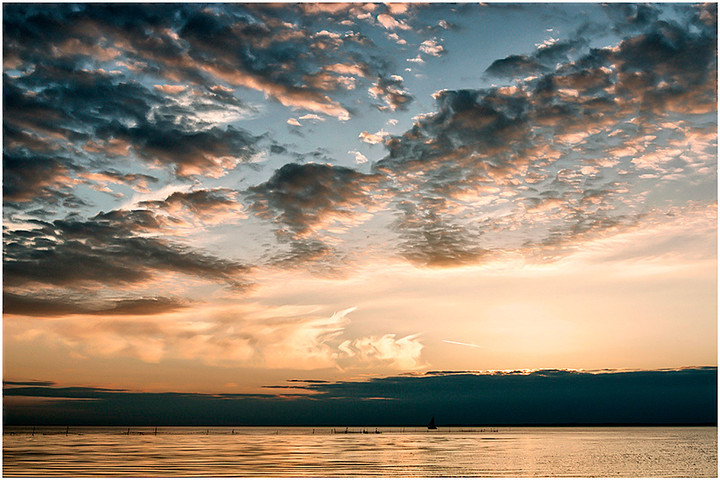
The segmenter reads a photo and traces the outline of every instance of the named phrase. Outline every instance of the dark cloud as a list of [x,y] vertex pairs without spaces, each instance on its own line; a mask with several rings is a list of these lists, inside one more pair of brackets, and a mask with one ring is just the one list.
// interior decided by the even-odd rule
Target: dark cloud
[[[312,237],[293,240],[286,242],[289,248],[278,252],[271,256],[268,260],[269,265],[277,266],[288,269],[298,268],[310,272],[315,275],[329,277],[338,275],[342,275],[342,267],[348,258],[346,253],[324,241]],[[283,237],[281,241],[286,241]]]
[[479,230],[466,228],[469,219],[458,217],[453,211],[458,198],[467,194],[476,195],[494,183],[503,184],[515,175],[520,175],[525,160],[516,153],[530,146],[532,139],[527,113],[530,108],[528,98],[521,96],[502,95],[495,91],[480,91],[462,90],[439,92],[436,96],[438,112],[417,122],[414,128],[400,137],[391,137],[385,144],[390,154],[374,166],[377,172],[388,174],[393,179],[398,190],[396,207],[399,220],[394,224],[402,237],[401,254],[417,264],[446,266],[477,262],[488,253],[478,241]]
[[96,234],[102,237],[126,234],[130,232],[141,232],[156,231],[161,229],[164,221],[149,210],[115,210],[107,212],[101,212],[93,218],[97,223],[92,224],[88,222],[82,225],[78,225],[79,222],[54,222],[58,224],[69,227],[71,233],[77,232],[81,235],[86,234],[94,235]]
[[330,382],[325,380],[303,379],[290,379],[286,381],[290,383],[296,382],[303,383],[332,383]]
[[[454,372],[442,372],[408,376],[376,378],[366,382],[350,381],[294,386],[314,392],[313,397],[321,401],[365,400],[381,398],[386,402],[375,401],[371,408],[389,410],[397,414],[397,423],[415,423],[435,415],[439,422],[450,424],[481,424],[656,423],[715,423],[717,414],[716,367],[674,370],[589,373],[559,370],[542,370],[527,374],[522,372],[489,374]],[[661,405],[655,402],[662,397]],[[402,414],[404,408],[411,409]]]
[[539,48],[535,55],[538,60],[539,61],[546,65],[552,65],[555,63],[565,63],[572,59],[575,55],[579,54],[584,47],[587,47],[587,41],[580,37],[579,39],[556,42],[549,45],[545,45]]
[[206,90],[194,86],[170,85],[155,85],[156,90],[165,94],[159,104],[153,108],[149,118],[156,123],[170,122],[185,131],[194,131],[212,128],[217,122],[229,122],[257,114],[257,107],[247,104],[235,96],[231,89],[218,86],[212,86]]
[[658,22],[654,29],[644,34],[629,38],[622,42],[616,58],[621,64],[621,71],[632,71],[639,72],[651,69],[662,78],[666,76],[674,76],[684,72],[691,76],[691,82],[707,74],[708,67],[715,63],[717,46],[712,43],[713,37],[708,31],[701,34],[691,34],[679,25],[665,22]]
[[280,253],[273,257],[272,263],[279,265],[289,266],[305,264],[312,261],[316,261],[325,259],[336,252],[330,246],[318,240],[311,239],[309,240],[294,240],[289,243],[290,248],[288,252]]
[[176,192],[172,194],[164,200],[160,201],[149,201],[141,202],[139,206],[151,208],[172,209],[180,207],[186,208],[196,214],[201,214],[206,211],[238,204],[234,197],[237,192],[226,188],[220,188],[211,190],[199,190],[188,192]]
[[373,175],[367,175],[345,167],[310,163],[305,165],[295,164],[287,164],[277,170],[267,182],[250,188],[247,195],[251,202],[250,207],[258,216],[271,220],[280,227],[277,233],[280,237],[297,238],[312,233],[315,229],[322,228],[325,221],[352,217],[356,211],[355,207],[369,207],[373,202],[369,187],[379,179]]
[[[276,413],[281,415],[277,418],[290,420],[293,415],[281,413],[286,403],[294,395],[250,394],[206,394],[169,392],[157,393],[132,392],[128,390],[81,387],[4,386],[2,398],[20,400],[24,397],[43,397],[54,400],[41,406],[4,403],[6,413],[5,424],[48,425],[194,425],[254,425],[253,417],[260,419],[259,424],[272,424],[267,421]],[[114,415],[108,416],[108,411],[116,411]],[[268,411],[268,402],[272,402]]]
[[138,206],[166,213],[165,220],[170,223],[186,223],[199,226],[206,225],[216,225],[222,223],[233,223],[246,216],[244,207],[240,202],[241,192],[227,188],[217,188],[213,189],[202,189],[185,192],[175,192],[164,200],[148,201],[140,202]]
[[400,254],[412,263],[430,267],[447,267],[478,263],[487,252],[477,244],[477,234],[470,231],[466,227],[449,222],[448,215],[442,215],[444,199],[440,198],[425,198],[419,202],[401,202],[397,208],[402,212],[394,226],[400,232],[401,242],[399,246]]
[[558,88],[568,88],[577,90],[583,95],[589,97],[588,101],[584,104],[586,108],[592,107],[593,103],[610,108],[609,99],[603,95],[604,90],[612,85],[614,81],[612,73],[600,68],[588,68],[577,71],[571,71],[565,74],[557,75],[551,74],[544,77],[537,83],[535,90],[538,94],[542,95],[549,93]]
[[377,77],[377,81],[369,90],[371,96],[384,102],[384,105],[379,105],[377,109],[394,111],[396,110],[403,111],[407,110],[408,105],[413,101],[414,97],[405,90],[402,77],[396,75],[386,76],[381,75]]
[[[176,272],[225,282],[236,287],[242,286],[242,275],[248,268],[234,261],[221,259],[166,240],[159,236],[162,220],[147,210],[117,211],[102,213],[89,220],[56,220],[52,222],[37,222],[40,226],[34,229],[4,232],[4,279],[6,285],[14,286],[36,283],[61,286],[71,286],[91,283],[113,285],[131,284],[150,279],[158,271]],[[152,233],[156,236],[138,236],[141,232]]]
[[659,115],[667,111],[683,113],[709,113],[716,110],[717,98],[717,36],[715,31],[704,31],[699,34],[691,34],[678,25],[659,21],[653,31],[624,40],[614,59],[620,67],[619,75],[620,93],[641,98],[643,113],[652,113]]
[[485,73],[494,77],[507,78],[519,80],[525,77],[538,76],[555,70],[558,64],[563,64],[576,57],[587,47],[587,41],[581,37],[574,40],[561,41],[541,46],[531,55],[513,55],[495,61],[486,69]]
[[64,198],[74,197],[71,192],[72,183],[70,175],[74,169],[69,161],[60,157],[22,152],[5,153],[3,157],[3,194],[6,204],[20,204],[32,201],[42,200],[51,204],[60,204]]
[[142,124],[136,127],[128,128],[114,125],[106,129],[100,130],[100,134],[112,132],[113,135],[132,144],[141,156],[150,162],[157,161],[163,164],[176,165],[177,176],[207,175],[219,176],[226,170],[232,169],[238,164],[248,161],[258,151],[255,145],[258,139],[244,131],[231,127],[225,129],[215,128],[208,130],[193,132],[188,132],[174,128],[171,124],[159,125]]
[[[105,73],[65,70],[43,65],[20,80],[5,79],[5,106],[4,127],[6,132],[37,132],[45,137],[59,137],[66,142],[54,141],[54,148],[68,151],[67,141],[79,142],[86,155],[101,154],[107,157],[128,156],[132,150],[141,158],[152,164],[157,163],[173,167],[178,176],[205,175],[217,175],[249,160],[259,151],[257,145],[261,138],[234,127],[213,127],[209,120],[215,114],[230,114],[242,109],[237,100],[222,91],[198,92],[191,96],[187,104],[181,104],[170,95],[163,95],[157,90],[151,90],[134,81],[117,79]],[[12,152],[27,155],[28,141],[10,136],[14,141],[4,147],[16,147]],[[36,85],[46,85],[38,94],[30,92]],[[74,161],[75,169],[81,169],[81,162]],[[20,166],[16,169],[22,174],[25,167]]]
[[613,3],[603,4],[603,9],[613,24],[613,30],[621,34],[629,34],[645,28],[649,26],[658,20],[660,13],[659,9],[654,5],[649,4]]
[[162,98],[135,81],[118,79],[111,75],[101,71],[91,71],[75,70],[69,66],[39,65],[29,74],[16,79],[4,75],[5,122],[19,127],[74,140],[89,138],[98,127],[113,121],[131,124],[144,121],[153,105]]
[[47,381],[19,381],[21,382],[3,380],[3,385],[10,386],[51,386],[55,384],[55,382]]
[[684,14],[689,17],[689,24],[698,26],[702,29],[712,29],[714,25],[717,25],[717,18],[718,8],[717,4],[711,3],[701,3],[703,4],[683,5],[677,5],[676,8],[682,10]]
[[[341,425],[423,425],[434,415],[438,424],[475,425],[599,424],[695,424],[714,425],[717,420],[717,367],[670,370],[589,373],[556,370],[489,374],[458,372],[444,372],[337,382],[309,381],[291,382],[292,389],[313,395],[254,395],[133,392],[98,388],[4,385],[5,423],[9,425]],[[22,397],[56,398],[40,408],[21,404]],[[270,386],[275,389],[287,386]]]
[[22,295],[3,291],[3,313],[39,317],[48,317],[79,314],[86,315],[102,315],[106,316],[119,315],[151,315],[179,310],[189,306],[188,301],[177,299],[160,297],[123,299],[98,302],[97,296],[87,296],[75,299],[60,296],[56,298],[36,294],[30,295]]
[[487,68],[486,73],[497,77],[520,77],[524,76],[537,75],[544,72],[548,69],[540,63],[530,57],[523,55],[513,55],[502,59],[496,60]]
[[328,240],[329,231],[347,228],[357,222],[359,217],[376,204],[373,194],[381,193],[382,176],[364,174],[349,168],[316,163],[300,164],[285,164],[266,182],[248,189],[247,194],[249,209],[259,217],[273,222],[276,227],[275,233],[278,241],[290,247],[273,255],[268,259],[269,263],[286,268],[302,267],[321,275],[336,274],[338,266],[344,263],[347,253],[333,246]]

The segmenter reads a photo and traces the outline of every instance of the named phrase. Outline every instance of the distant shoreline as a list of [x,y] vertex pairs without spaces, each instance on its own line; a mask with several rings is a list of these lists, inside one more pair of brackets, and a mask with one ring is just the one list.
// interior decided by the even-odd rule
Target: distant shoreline
[[[215,424],[144,424],[88,424],[57,423],[53,424],[4,424],[2,428],[13,427],[44,428],[79,427],[136,428],[172,427],[193,428],[319,428],[360,428],[364,427],[401,428],[426,428],[428,425],[408,424],[361,424],[357,423],[329,424]],[[561,427],[717,427],[718,423],[533,423],[529,424],[438,424],[437,428],[531,428],[536,427],[540,428]]]

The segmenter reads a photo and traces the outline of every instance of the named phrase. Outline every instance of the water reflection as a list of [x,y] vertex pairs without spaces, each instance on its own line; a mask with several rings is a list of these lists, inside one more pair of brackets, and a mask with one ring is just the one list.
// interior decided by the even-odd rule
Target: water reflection
[[409,429],[378,427],[382,434],[333,434],[331,428],[187,427],[160,427],[156,436],[152,427],[96,428],[88,427],[72,428],[66,433],[65,428],[23,428],[7,427],[4,432],[3,471],[4,476],[262,476],[287,477],[372,476],[394,477],[401,476],[482,476],[519,477],[524,476],[717,477],[717,429],[713,427],[684,428],[523,428],[501,429],[497,432],[445,430],[430,432],[423,428]]

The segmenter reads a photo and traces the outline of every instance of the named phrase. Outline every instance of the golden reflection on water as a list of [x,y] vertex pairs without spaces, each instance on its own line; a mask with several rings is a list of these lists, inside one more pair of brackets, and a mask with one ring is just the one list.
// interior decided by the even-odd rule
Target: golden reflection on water
[[375,427],[367,427],[368,434],[361,434],[361,428],[349,429],[356,434],[333,434],[332,428],[292,427],[159,427],[157,436],[151,427],[119,427],[71,427],[68,431],[63,427],[33,427],[7,427],[4,432],[3,453],[3,476],[122,476],[126,477],[229,476],[315,477],[484,476],[507,477],[569,476],[582,477],[717,477],[717,431],[716,427],[590,428],[501,428],[497,431],[442,428],[434,433],[422,428],[377,427],[381,434],[374,434]]

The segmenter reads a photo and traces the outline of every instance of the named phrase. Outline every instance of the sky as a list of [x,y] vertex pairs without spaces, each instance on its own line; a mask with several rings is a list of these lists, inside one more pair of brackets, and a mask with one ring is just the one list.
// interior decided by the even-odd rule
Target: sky
[[[189,393],[207,401],[220,394],[286,404],[333,398],[332,391],[359,384],[369,392],[393,378],[408,388],[443,378],[458,395],[496,377],[517,383],[514,393],[533,378],[558,371],[573,385],[600,385],[613,375],[658,375],[670,390],[683,372],[703,378],[687,413],[716,404],[717,328],[717,4],[360,4],[3,4],[3,373],[6,411],[25,419],[39,403],[65,413],[81,404],[89,422],[88,392],[116,392],[115,401]],[[643,390],[634,401],[657,394]]]

